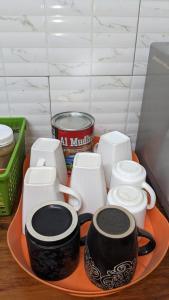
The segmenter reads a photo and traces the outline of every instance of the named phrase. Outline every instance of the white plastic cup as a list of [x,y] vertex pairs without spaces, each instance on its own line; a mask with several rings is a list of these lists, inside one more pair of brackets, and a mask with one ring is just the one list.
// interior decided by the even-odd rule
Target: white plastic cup
[[150,185],[146,182],[146,171],[144,167],[138,163],[133,161],[128,160],[124,160],[124,161],[117,162],[113,167],[112,169],[112,173],[110,187],[111,189],[117,186],[122,185],[130,185],[140,187],[140,188],[145,190],[149,193],[150,197],[150,202],[148,205],[148,209],[154,208],[156,200],[156,196],[154,191]]
[[74,197],[74,201],[71,202],[71,204],[77,212],[81,208],[82,202],[80,195],[72,189],[59,183],[59,180],[56,173],[56,168],[52,167],[32,167],[27,170],[24,180],[23,193],[22,219],[22,230],[25,235],[25,223],[28,215],[31,210],[37,205],[43,203],[47,201],[64,201],[64,193],[70,195]]
[[64,186],[67,182],[67,172],[66,165],[63,152],[62,147],[60,140],[56,139],[46,138],[38,138],[34,143],[31,148],[30,166],[33,167],[47,166],[48,167],[56,167],[60,183],[64,184]]
[[[85,212],[93,213],[100,207],[106,204],[107,196],[106,186],[104,173],[100,154],[85,152],[75,154],[72,172],[71,176],[70,187],[80,195],[82,199],[82,205],[78,213],[87,213]],[[70,197],[69,201],[70,205],[74,197]]]
[[[147,209],[150,209],[150,206],[148,204],[147,194],[144,190],[139,187],[126,185],[121,185],[111,189],[108,194],[107,200],[107,204],[110,205],[114,205],[122,207],[126,209],[132,213],[135,218],[137,226],[143,229],[144,229],[145,218]],[[151,208],[153,208],[152,205]]]
[[114,132],[107,133],[101,136],[98,145],[95,146],[94,151],[100,154],[102,159],[103,166],[105,175],[107,189],[108,188],[110,187],[111,174],[112,168],[114,164],[115,163],[122,160],[128,160],[132,159],[132,152],[131,147],[130,138],[122,133],[117,131],[112,131]]

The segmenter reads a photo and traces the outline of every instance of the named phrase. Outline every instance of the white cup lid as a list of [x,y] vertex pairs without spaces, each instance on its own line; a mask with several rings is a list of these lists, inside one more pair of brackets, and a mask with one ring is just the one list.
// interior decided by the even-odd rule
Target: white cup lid
[[119,175],[120,176],[124,178],[124,177],[130,180],[136,180],[143,176],[145,176],[145,171],[143,167],[138,163],[133,161],[127,160],[123,160],[125,161],[119,161],[116,165],[116,170]]
[[5,125],[0,124],[0,147],[6,146],[12,143],[14,139],[13,130],[9,127]]
[[115,204],[127,207],[138,206],[144,201],[145,197],[144,192],[140,189],[136,187],[127,185],[123,185],[115,187],[111,191],[110,189],[109,205],[111,201],[112,200],[114,204]]

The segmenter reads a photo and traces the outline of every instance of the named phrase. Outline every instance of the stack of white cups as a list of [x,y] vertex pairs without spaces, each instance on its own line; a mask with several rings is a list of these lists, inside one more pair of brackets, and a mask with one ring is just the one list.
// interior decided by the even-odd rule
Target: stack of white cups
[[[120,206],[129,210],[134,216],[138,227],[144,228],[145,218],[147,209],[151,209],[155,206],[156,196],[152,188],[146,182],[146,172],[143,166],[136,162],[132,161],[132,152],[130,138],[118,131],[114,131],[101,136],[99,142],[94,149],[95,153],[77,153],[74,160],[70,184],[73,189],[81,195],[82,201],[82,205],[79,211],[81,213],[88,212],[93,213],[100,207],[106,204]],[[148,198],[147,191],[150,196],[150,200],[148,204]],[[73,200],[73,197],[70,197],[70,204]],[[107,190],[109,191],[107,196]]]
[[[152,209],[155,205],[156,200],[156,196],[154,191],[150,185],[146,181],[146,172],[145,168],[136,162],[132,161],[132,153],[130,139],[125,135],[119,132],[115,131],[101,136],[99,143],[97,147],[97,152],[101,154],[106,181],[107,188],[109,189],[107,200],[107,204],[111,205],[115,205],[123,207],[129,210],[134,216],[138,227],[144,228],[145,218],[147,209]],[[150,197],[150,201],[148,203],[148,193]]]
[[56,139],[44,138],[40,138],[36,140],[31,149],[30,166],[27,171],[24,178],[23,191],[22,219],[22,231],[25,235],[25,226],[27,217],[34,207],[45,202],[49,201],[64,201],[64,194],[70,195],[74,197],[74,201],[71,201],[71,204],[77,212],[81,206],[81,198],[79,194],[70,188],[66,186],[67,180],[67,173],[65,161],[62,148],[60,141]]

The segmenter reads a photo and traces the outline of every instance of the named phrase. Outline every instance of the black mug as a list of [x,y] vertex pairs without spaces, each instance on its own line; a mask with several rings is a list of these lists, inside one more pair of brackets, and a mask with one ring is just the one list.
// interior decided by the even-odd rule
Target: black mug
[[[116,288],[129,283],[133,276],[136,268],[137,260],[137,255],[145,255],[151,252],[155,248],[156,244],[151,234],[143,230],[137,228],[135,220],[132,214],[125,209],[120,207],[108,205],[97,210],[93,217],[93,220],[90,226],[86,240],[85,253],[85,269],[90,281],[100,288],[106,290]],[[144,237],[149,240],[147,244],[141,247],[138,246],[138,236]]]
[[88,213],[78,216],[77,213],[72,206],[64,202],[58,201],[55,201],[42,204],[33,209],[33,211],[28,216],[25,229],[29,255],[32,269],[37,276],[46,280],[60,280],[70,275],[77,267],[79,260],[80,244],[84,244],[85,238],[86,237],[80,238],[80,225],[92,219],[92,215]]

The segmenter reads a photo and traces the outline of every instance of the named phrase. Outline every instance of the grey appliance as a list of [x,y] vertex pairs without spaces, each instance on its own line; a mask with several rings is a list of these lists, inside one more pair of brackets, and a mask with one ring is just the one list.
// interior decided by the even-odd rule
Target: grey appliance
[[169,43],[152,43],[150,50],[146,79],[142,106],[136,146],[136,152],[141,162],[147,170],[148,179],[156,191],[159,202],[164,209],[169,218]]

